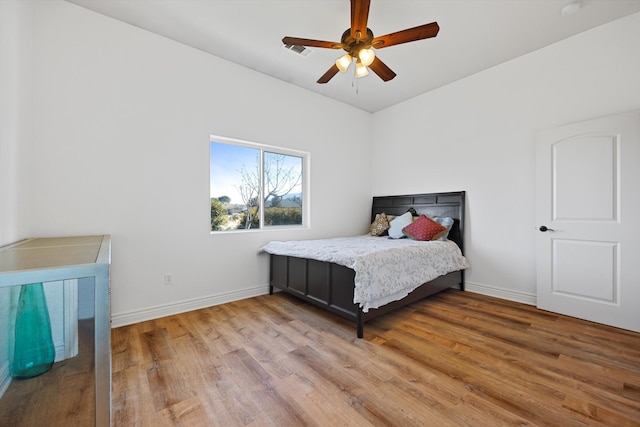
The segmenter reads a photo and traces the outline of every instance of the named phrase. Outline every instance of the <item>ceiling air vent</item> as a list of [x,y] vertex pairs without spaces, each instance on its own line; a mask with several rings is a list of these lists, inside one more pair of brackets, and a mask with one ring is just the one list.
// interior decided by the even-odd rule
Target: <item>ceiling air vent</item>
[[303,46],[295,45],[284,44],[283,47],[304,57],[305,57],[309,56],[312,52],[312,50],[308,48]]

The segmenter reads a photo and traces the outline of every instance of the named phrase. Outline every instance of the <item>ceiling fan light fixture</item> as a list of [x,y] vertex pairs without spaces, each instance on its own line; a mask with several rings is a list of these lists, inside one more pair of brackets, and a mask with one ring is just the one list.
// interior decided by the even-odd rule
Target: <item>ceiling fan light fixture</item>
[[375,58],[375,54],[373,50],[369,48],[365,48],[367,49],[361,49],[358,54],[359,59],[361,63],[365,66],[368,66],[372,64]]
[[352,61],[352,58],[348,53],[336,60],[336,65],[341,72],[346,72],[348,68]]
[[366,77],[369,73],[368,68],[364,64],[359,61],[356,64],[355,74],[356,78]]

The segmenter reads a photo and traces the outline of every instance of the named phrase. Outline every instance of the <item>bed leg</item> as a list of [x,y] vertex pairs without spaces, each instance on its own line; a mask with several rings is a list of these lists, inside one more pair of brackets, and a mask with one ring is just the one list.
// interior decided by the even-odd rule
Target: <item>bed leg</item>
[[274,288],[271,284],[269,287],[269,295],[273,295]]
[[357,338],[363,338],[363,329],[362,312],[360,308],[358,308],[357,311],[356,327],[357,329]]

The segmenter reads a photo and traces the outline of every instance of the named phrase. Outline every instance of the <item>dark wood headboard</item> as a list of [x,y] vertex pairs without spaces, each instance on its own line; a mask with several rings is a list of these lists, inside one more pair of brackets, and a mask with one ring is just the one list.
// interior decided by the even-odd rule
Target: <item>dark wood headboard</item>
[[389,215],[402,215],[412,207],[418,215],[424,214],[430,217],[450,217],[454,219],[454,223],[448,237],[451,240],[456,242],[464,254],[463,239],[464,235],[465,191],[457,192],[435,193],[390,196],[379,196],[373,197],[371,221],[375,219],[376,214],[384,212]]

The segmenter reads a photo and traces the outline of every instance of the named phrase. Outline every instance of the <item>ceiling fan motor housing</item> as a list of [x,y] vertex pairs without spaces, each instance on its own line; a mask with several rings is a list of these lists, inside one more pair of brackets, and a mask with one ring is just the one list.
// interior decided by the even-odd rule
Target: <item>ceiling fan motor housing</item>
[[363,49],[368,49],[372,47],[372,43],[374,38],[373,32],[367,27],[366,33],[363,38],[358,30],[356,37],[351,37],[351,30],[349,27],[343,34],[341,38],[342,48],[353,57],[358,57],[358,52]]

